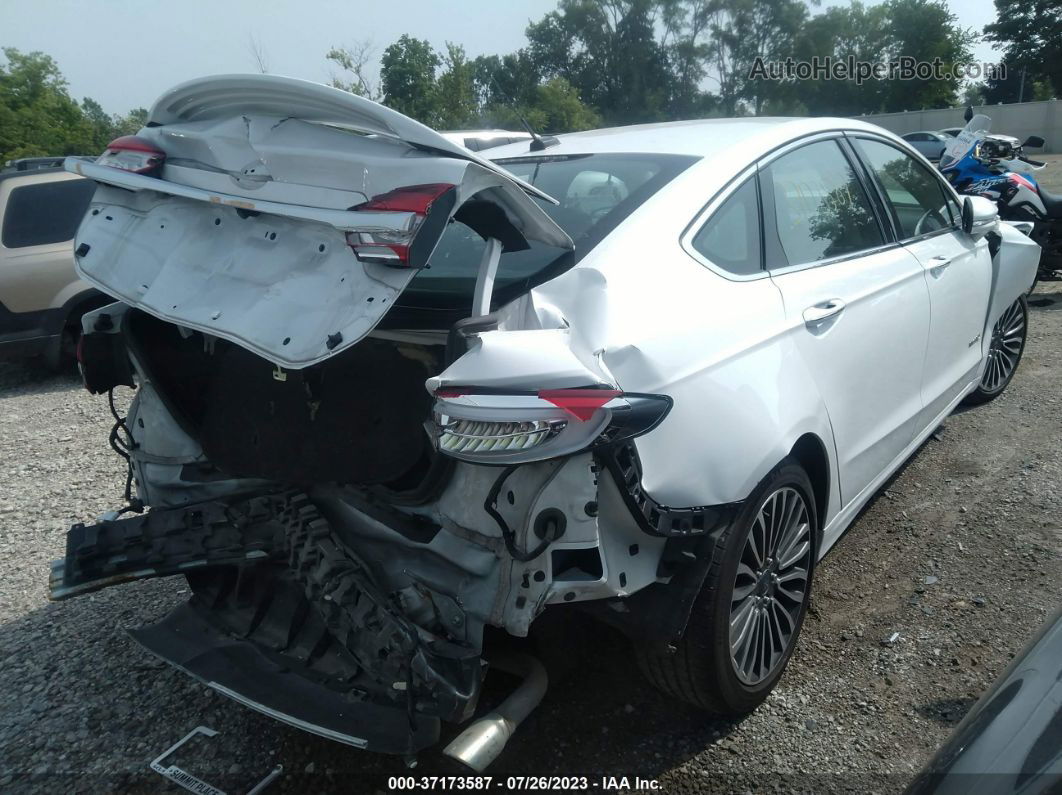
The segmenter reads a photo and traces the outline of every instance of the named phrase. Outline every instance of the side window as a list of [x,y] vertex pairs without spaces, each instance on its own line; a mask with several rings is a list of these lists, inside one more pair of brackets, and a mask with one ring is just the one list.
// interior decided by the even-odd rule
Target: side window
[[922,164],[904,152],[884,142],[856,138],[854,143],[861,156],[879,183],[895,214],[899,227],[901,238],[906,239],[953,226],[959,221],[958,205],[944,188],[940,179]]
[[63,242],[73,239],[95,191],[96,184],[87,178],[46,182],[15,187],[9,194],[3,220],[2,245],[7,248],[17,248]]
[[765,213],[772,203],[778,241],[789,265],[806,264],[883,245],[884,239],[868,198],[854,170],[835,140],[827,140],[810,144],[781,156],[762,171],[764,189],[770,193],[764,198]]
[[698,252],[715,265],[734,274],[747,275],[761,271],[761,241],[759,217],[759,207],[755,177],[752,177],[730,195],[691,240],[692,245]]

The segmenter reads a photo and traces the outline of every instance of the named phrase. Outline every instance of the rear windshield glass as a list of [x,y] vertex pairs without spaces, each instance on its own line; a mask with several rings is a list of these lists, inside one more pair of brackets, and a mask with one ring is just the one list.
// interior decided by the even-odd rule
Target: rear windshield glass
[[[559,273],[576,262],[641,204],[697,159],[687,156],[656,154],[590,154],[510,158],[495,162],[559,200],[559,206],[541,200],[542,209],[573,239],[574,252],[534,242],[528,250],[502,253],[495,282],[494,296],[500,303]],[[402,303],[453,303],[466,300],[473,292],[477,269],[485,244],[482,238],[462,223],[452,223],[447,228],[427,267],[416,276],[403,295]]]
[[73,238],[94,194],[96,183],[86,179],[72,179],[38,183],[14,188],[9,195],[3,221],[2,244],[7,248],[17,248],[63,242]]

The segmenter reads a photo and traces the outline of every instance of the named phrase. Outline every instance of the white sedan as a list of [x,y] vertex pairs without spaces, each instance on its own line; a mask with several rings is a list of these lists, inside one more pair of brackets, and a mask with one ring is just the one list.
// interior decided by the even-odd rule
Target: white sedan
[[[80,276],[117,299],[86,318],[80,361],[87,388],[96,393],[137,385],[129,416],[117,417],[111,443],[130,463],[129,513],[70,530],[67,557],[53,568],[52,595],[61,599],[128,579],[184,573],[194,595],[163,621],[134,633],[147,648],[241,703],[325,736],[369,750],[409,754],[437,742],[442,721],[465,725],[445,753],[482,770],[546,690],[539,663],[490,646],[488,625],[523,637],[543,611],[585,610],[625,631],[653,684],[712,713],[739,714],[755,708],[776,684],[798,640],[817,563],[887,479],[957,405],[996,398],[1013,378],[1026,339],[1026,293],[1033,281],[1040,249],[979,198],[961,197],[901,139],[869,124],[839,119],[736,119],[640,126],[542,138],[494,149],[488,161],[394,111],[334,89],[274,76],[214,77],[185,84],[160,97],[139,135],[115,141],[96,162],[70,159],[66,167],[100,183],[75,243]],[[475,718],[484,665],[523,675],[524,683],[493,712]]]

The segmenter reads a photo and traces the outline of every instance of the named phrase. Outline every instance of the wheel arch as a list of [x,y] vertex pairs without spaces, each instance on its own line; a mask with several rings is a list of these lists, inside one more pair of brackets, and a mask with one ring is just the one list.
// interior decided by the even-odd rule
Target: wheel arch
[[825,444],[816,434],[808,432],[799,437],[791,448],[789,455],[798,462],[807,474],[813,488],[813,496],[819,533],[826,525],[829,511],[832,482],[830,460]]

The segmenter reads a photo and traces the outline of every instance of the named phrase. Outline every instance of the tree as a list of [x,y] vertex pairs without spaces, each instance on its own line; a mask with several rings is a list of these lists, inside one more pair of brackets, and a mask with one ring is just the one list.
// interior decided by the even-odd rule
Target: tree
[[1004,52],[1004,60],[1008,66],[1008,79],[1012,79],[1010,74],[1025,71],[1025,80],[1034,82],[1047,79],[1050,83],[1055,96],[1062,96],[1062,4],[1055,0],[995,0],[997,21],[985,27],[985,38],[1001,47]]
[[20,157],[93,153],[98,151],[92,121],[86,118],[80,106],[69,95],[66,82],[54,60],[42,52],[22,53],[14,48],[3,48],[3,54],[7,61],[6,66],[0,66],[0,162]]
[[528,55],[544,79],[562,78],[575,88],[583,102],[598,109],[607,123],[625,124],[666,118],[672,87],[672,77],[666,48],[656,37],[661,8],[659,0],[559,0],[558,8],[527,28]]
[[919,62],[929,63],[939,60],[950,77],[935,77],[888,81],[882,109],[886,112],[914,109],[951,107],[955,102],[961,85],[961,79],[955,75],[954,66],[971,61],[971,46],[977,38],[972,32],[959,28],[956,24],[956,17],[950,10],[945,0],[887,0],[883,5],[887,15],[888,54],[891,59],[907,57]]
[[262,74],[269,74],[269,62],[267,53],[259,38],[253,34],[249,34],[248,45],[248,51],[251,59],[254,64],[257,71]]
[[376,101],[381,101],[381,92],[378,83],[366,74],[370,71],[369,64],[375,52],[370,39],[366,39],[349,47],[332,47],[326,55],[326,60],[332,61],[345,72],[349,73],[350,77],[341,77],[332,72],[331,83],[333,87]]
[[437,96],[435,88],[436,70],[441,64],[441,59],[426,40],[419,40],[404,34],[385,50],[381,62],[381,82],[384,104],[423,123],[431,124],[437,113]]
[[594,129],[600,125],[601,117],[582,102],[574,88],[564,78],[555,77],[538,87],[538,95],[535,109],[539,111],[543,117],[536,129],[545,132],[558,133]]
[[781,82],[748,79],[748,74],[756,60],[779,61],[793,55],[799,34],[808,16],[807,6],[800,0],[754,0],[743,4],[739,18],[741,31],[737,53],[738,67],[745,70],[744,86],[740,93],[741,98],[751,101],[754,114],[761,115],[766,102],[773,99],[777,104],[785,101],[787,87]]
[[[878,62],[883,59],[888,48],[888,36],[886,12],[883,6],[866,6],[859,2],[853,2],[847,7],[833,7],[807,21],[799,35],[796,45],[796,60],[808,61],[815,57],[829,56],[836,61]],[[871,79],[860,84],[855,80],[801,80],[791,84],[791,92],[807,109],[809,113],[817,115],[852,115],[875,112],[881,108],[884,91],[883,82]]]
[[437,79],[434,91],[436,108],[431,124],[444,129],[460,128],[468,124],[476,118],[478,110],[475,81],[475,70],[473,65],[467,58],[463,47],[447,42],[447,52],[443,59],[445,69]]

